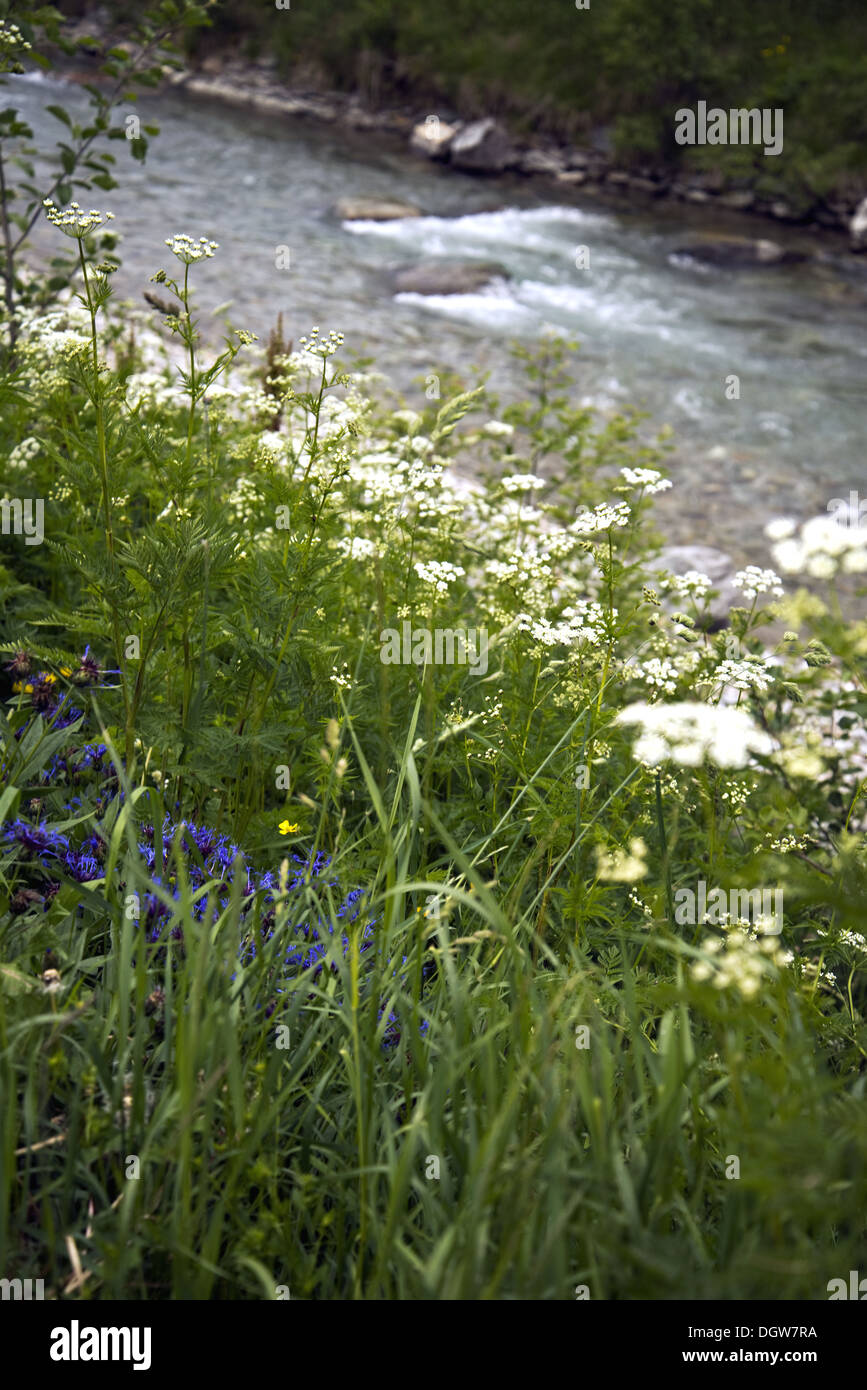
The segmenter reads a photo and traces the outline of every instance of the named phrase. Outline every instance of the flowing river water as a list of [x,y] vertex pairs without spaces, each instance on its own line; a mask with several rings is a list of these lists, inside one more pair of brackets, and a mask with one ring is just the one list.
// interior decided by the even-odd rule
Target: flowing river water
[[[162,126],[142,167],[117,145],[119,189],[81,194],[79,202],[112,208],[123,239],[116,293],[139,302],[152,272],[170,260],[163,239],[177,231],[218,241],[218,256],[196,268],[197,300],[206,333],[218,338],[224,316],[207,317],[229,300],[231,322],[265,337],[282,311],[286,335],[296,341],[315,324],[346,333],[346,346],[370,355],[413,405],[424,404],[424,378],[448,368],[473,384],[481,372],[505,400],[522,394],[522,370],[508,350],[512,340],[531,341],[550,328],[582,344],[574,363],[575,399],[609,412],[633,404],[648,413],[648,434],[670,424],[676,448],[667,465],[676,487],[659,498],[658,519],[672,540],[721,546],[741,561],[768,562],[762,525],[771,516],[803,517],[826,510],[829,498],[867,491],[864,462],[867,274],[839,243],[744,217],[659,201],[644,207],[515,177],[477,179],[419,160],[394,138],[238,109],[172,92],[140,101],[135,111]],[[675,254],[680,246],[709,231],[772,238],[811,251],[807,263],[745,270],[724,269]],[[416,261],[440,258],[496,260],[506,275],[477,293],[445,296],[394,295],[389,272]],[[41,148],[63,134],[44,107],[54,101],[83,116],[87,100],[80,88],[50,79],[14,79],[9,95],[31,123]],[[420,206],[424,216],[390,223],[341,223],[331,212],[336,199],[352,195],[398,198]],[[740,380],[740,399],[726,399],[726,377]],[[276,269],[277,247],[289,247],[289,269]],[[36,248],[50,249],[52,229],[42,226]],[[577,247],[589,248],[589,268],[576,268]]]

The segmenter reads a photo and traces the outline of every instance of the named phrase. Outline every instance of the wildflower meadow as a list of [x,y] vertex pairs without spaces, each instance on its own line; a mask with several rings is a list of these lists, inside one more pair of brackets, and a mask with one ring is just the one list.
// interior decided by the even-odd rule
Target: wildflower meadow
[[[514,348],[525,369],[525,398],[503,403],[491,382],[457,381],[439,365],[437,392],[401,400],[365,358],[353,323],[309,325],[294,343],[228,321],[218,342],[196,312],[197,274],[222,256],[205,215],[148,246],[111,209],[130,151],[110,144],[109,97],[95,87],[93,129],[66,128],[56,177],[10,109],[0,115],[4,211],[0,453],[3,463],[0,666],[0,1276],[41,1281],[54,1300],[828,1300],[831,1283],[867,1269],[867,850],[866,523],[850,510],[811,519],[768,509],[766,548],[734,577],[740,599],[720,621],[709,576],[666,569],[655,499],[670,489],[668,437],[631,409],[601,418],[573,390],[577,346],[561,336]],[[125,247],[148,254],[157,313],[118,299],[112,286]],[[0,27],[7,74],[40,44],[34,20]],[[48,262],[28,253],[32,229],[51,239]]]

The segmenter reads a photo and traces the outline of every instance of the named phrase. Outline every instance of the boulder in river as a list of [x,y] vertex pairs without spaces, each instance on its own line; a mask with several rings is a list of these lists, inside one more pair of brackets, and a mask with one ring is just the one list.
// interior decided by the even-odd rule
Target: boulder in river
[[435,116],[428,116],[424,121],[417,124],[413,128],[410,140],[411,149],[433,160],[446,160],[452,143],[458,133],[460,127],[446,122]]
[[498,277],[505,277],[507,272],[499,264],[479,261],[451,262],[443,260],[419,262],[396,271],[393,276],[393,285],[396,293],[414,293],[424,295],[444,295],[473,293]]
[[499,173],[514,162],[514,154],[507,134],[501,125],[491,117],[470,123],[461,129],[450,144],[450,160],[455,167],[473,172],[484,173]]
[[709,239],[700,239],[688,245],[676,248],[674,254],[685,256],[719,266],[735,268],[780,265],[806,260],[806,254],[786,248],[771,240],[736,237],[732,236]]
[[348,221],[362,220],[385,221],[419,217],[421,214],[419,208],[414,205],[387,198],[365,197],[347,197],[339,200],[335,205],[334,211],[341,220]]
[[849,224],[850,243],[852,251],[861,252],[867,250],[867,196],[859,204]]

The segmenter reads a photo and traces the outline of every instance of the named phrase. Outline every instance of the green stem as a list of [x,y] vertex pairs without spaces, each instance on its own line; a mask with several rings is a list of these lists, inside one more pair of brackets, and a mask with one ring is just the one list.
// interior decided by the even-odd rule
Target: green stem
[[186,340],[189,351],[190,373],[190,407],[188,425],[186,457],[187,467],[191,465],[195,416],[196,398],[194,334],[189,306],[188,292],[189,264],[185,262],[184,271],[184,283],[182,297],[186,320]]
[[[91,359],[93,375],[93,401],[96,413],[98,453],[105,538],[112,579],[108,602],[110,608],[115,652],[118,668],[123,677],[122,644],[118,612],[114,596],[117,592],[116,562],[111,511],[104,408],[102,387],[100,379],[97,322],[98,309],[94,302],[82,240],[78,239],[78,249],[91,328]],[[121,685],[126,715],[126,756],[128,764],[132,755],[132,738],[129,714],[129,704],[126,680],[122,678]]]
[[14,352],[17,335],[17,322],[15,316],[14,285],[14,248],[12,244],[11,230],[8,213],[9,204],[5,176],[5,166],[0,145],[0,223],[2,227],[4,250],[3,276],[4,284],[4,295],[8,319],[9,351]]

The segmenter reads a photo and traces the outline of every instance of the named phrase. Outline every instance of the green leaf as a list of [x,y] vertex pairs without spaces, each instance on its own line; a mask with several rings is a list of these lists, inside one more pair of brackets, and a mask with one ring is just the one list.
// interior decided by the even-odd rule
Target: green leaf
[[46,106],[45,110],[67,126],[71,130],[73,127],[73,123],[71,118],[67,111],[61,106],[52,104]]
[[0,797],[0,824],[14,819],[20,797],[20,789],[10,785],[4,789]]

